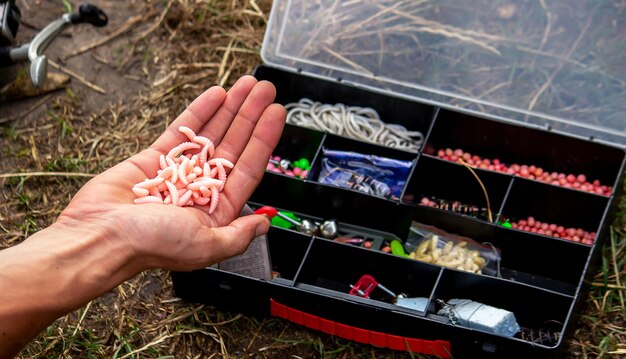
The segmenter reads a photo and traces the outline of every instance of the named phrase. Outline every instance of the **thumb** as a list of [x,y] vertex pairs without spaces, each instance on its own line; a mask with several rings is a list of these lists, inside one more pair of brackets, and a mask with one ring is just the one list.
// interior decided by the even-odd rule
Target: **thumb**
[[222,248],[217,253],[221,253],[224,259],[243,253],[248,247],[250,243],[254,238],[265,234],[269,231],[270,225],[269,219],[265,216],[261,215],[248,215],[236,219],[227,226],[215,228],[211,228],[215,238]]

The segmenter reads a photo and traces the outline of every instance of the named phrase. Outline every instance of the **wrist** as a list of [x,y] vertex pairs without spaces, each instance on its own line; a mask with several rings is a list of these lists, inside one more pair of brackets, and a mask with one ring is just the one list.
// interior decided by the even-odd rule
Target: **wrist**
[[[35,234],[23,243],[23,250],[36,259],[35,263],[41,267],[32,269],[48,274],[43,278],[48,278],[47,290],[55,294],[50,296],[51,302],[46,306],[59,305],[59,310],[68,311],[78,308],[89,301],[114,288],[121,283],[137,274],[141,269],[133,265],[133,253],[118,236],[106,227],[96,222],[79,221],[63,218],[47,228]],[[40,284],[46,286],[45,282]]]
[[94,224],[73,223],[63,220],[35,234],[20,244],[0,251],[0,331],[0,357],[12,357],[32,338],[57,318],[84,305],[93,299],[110,290],[139,271],[132,266],[132,253],[102,228]]

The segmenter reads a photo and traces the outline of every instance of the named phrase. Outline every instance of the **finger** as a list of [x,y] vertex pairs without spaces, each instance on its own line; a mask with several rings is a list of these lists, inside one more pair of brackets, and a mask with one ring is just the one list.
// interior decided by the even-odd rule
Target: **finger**
[[232,207],[239,213],[242,207],[251,195],[259,183],[264,173],[270,156],[279,141],[285,123],[286,113],[284,107],[278,104],[273,104],[265,109],[245,149],[232,170],[224,189],[224,196]]
[[179,126],[185,126],[190,128],[195,132],[199,132],[215,114],[225,101],[226,97],[226,93],[223,88],[216,86],[210,88],[203,93],[190,104],[185,111],[179,115],[159,138],[149,147],[163,153],[167,153],[170,149],[179,144],[188,140],[186,136],[178,130]]
[[224,102],[214,115],[209,126],[206,126],[200,130],[198,134],[209,138],[216,146],[221,142],[244,102],[258,81],[252,76],[248,75],[240,78],[232,87],[227,94]]
[[273,84],[267,81],[261,81],[255,85],[239,110],[223,139],[216,149],[215,157],[222,157],[227,159],[234,163],[236,162],[244,150],[261,116],[266,108],[273,102],[276,95],[276,90]]

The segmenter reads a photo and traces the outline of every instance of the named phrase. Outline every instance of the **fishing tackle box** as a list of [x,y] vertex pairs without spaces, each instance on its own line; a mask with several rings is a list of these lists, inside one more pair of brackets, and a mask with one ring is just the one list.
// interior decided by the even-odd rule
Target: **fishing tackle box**
[[[263,63],[254,75],[277,86],[277,102],[287,104],[306,98],[323,103],[370,107],[378,112],[382,120],[424,133],[424,144],[416,154],[287,124],[275,153],[294,159],[309,158],[313,167],[305,180],[267,171],[250,202],[388,233],[406,240],[412,220],[495,246],[501,253],[501,278],[464,272],[280,228],[273,227],[267,236],[272,269],[280,277],[267,281],[213,268],[172,273],[175,294],[186,300],[261,317],[278,317],[333,335],[381,347],[453,358],[524,357],[562,356],[577,319],[622,193],[626,139],[625,70],[619,48],[605,42],[620,33],[619,12],[612,3],[554,1],[545,9],[542,2],[486,2],[480,5],[449,0],[433,3],[417,1],[336,1],[274,0],[262,50]],[[484,206],[485,197],[476,179],[465,166],[438,158],[432,150],[458,148],[485,158],[497,158],[506,163],[532,164],[559,173],[584,174],[614,188],[609,197],[502,173],[475,168],[488,193],[494,222],[418,204],[420,196],[432,196]],[[317,182],[322,147],[413,161],[413,166],[401,200],[390,200]],[[468,299],[513,312],[520,327],[553,332],[552,339],[543,342],[528,334],[510,338],[453,324],[435,313],[439,303],[454,298]],[[594,245],[588,245],[505,227],[497,223],[503,218],[529,217],[597,233]],[[425,312],[400,307],[378,298],[364,298],[349,294],[350,286],[367,273],[386,287],[407,296],[429,298]]]

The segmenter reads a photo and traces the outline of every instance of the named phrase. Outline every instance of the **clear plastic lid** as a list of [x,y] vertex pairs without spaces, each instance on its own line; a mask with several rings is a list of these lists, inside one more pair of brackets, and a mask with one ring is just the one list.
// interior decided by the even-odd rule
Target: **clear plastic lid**
[[265,63],[341,80],[362,87],[428,102],[445,107],[460,108],[470,112],[485,113],[505,121],[520,122],[614,144],[620,147],[626,147],[626,3],[606,0],[469,1],[447,0],[275,0],[261,55]]

